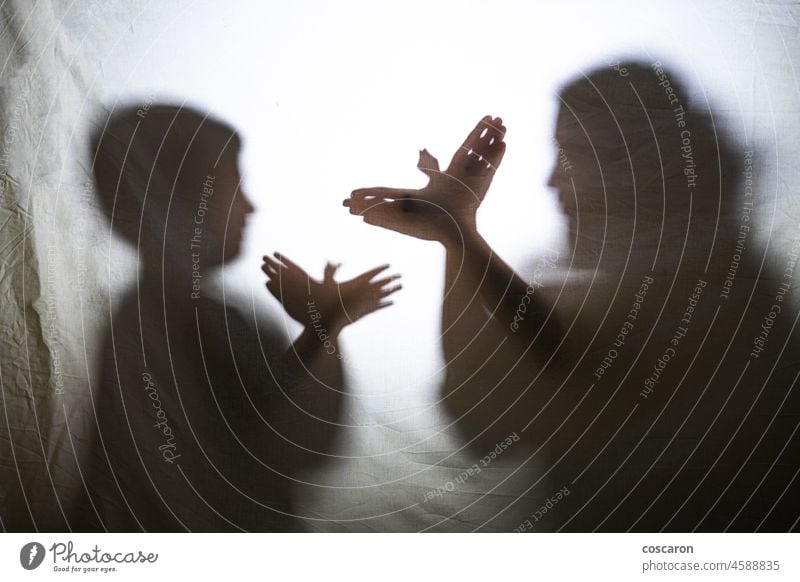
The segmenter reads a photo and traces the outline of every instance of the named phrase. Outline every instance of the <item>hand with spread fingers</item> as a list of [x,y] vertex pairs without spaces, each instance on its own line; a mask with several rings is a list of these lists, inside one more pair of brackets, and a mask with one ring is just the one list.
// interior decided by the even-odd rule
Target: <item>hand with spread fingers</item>
[[290,316],[307,327],[317,322],[320,327],[325,327],[329,333],[336,334],[348,325],[369,314],[394,304],[388,297],[403,287],[397,281],[401,275],[380,276],[390,265],[384,265],[370,270],[348,281],[338,282],[333,278],[339,265],[327,264],[322,281],[314,279],[296,264],[280,253],[275,253],[274,257],[264,256],[262,269],[269,279],[266,287],[281,303]]
[[365,222],[425,240],[434,240],[446,244],[457,243],[468,233],[474,232],[476,228],[476,213],[504,156],[505,150],[504,136],[506,131],[501,119],[485,116],[475,127],[454,155],[447,169],[440,172],[438,161],[426,149],[420,152],[418,168],[429,177],[430,183],[423,189],[402,189],[378,187],[355,190],[343,205],[349,207],[351,214],[363,216]]

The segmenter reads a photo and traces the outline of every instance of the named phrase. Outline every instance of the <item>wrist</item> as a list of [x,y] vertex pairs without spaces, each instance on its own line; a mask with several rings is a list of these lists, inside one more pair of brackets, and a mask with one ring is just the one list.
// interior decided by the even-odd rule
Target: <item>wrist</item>
[[318,304],[312,299],[307,300],[307,318],[304,323],[305,330],[320,337],[324,337],[334,342],[347,323],[343,315],[338,315],[331,314],[332,310]]
[[482,236],[478,233],[476,229],[461,229],[456,236],[450,237],[441,241],[446,251],[450,254],[454,254],[468,256],[477,254],[484,254],[491,250],[488,244]]

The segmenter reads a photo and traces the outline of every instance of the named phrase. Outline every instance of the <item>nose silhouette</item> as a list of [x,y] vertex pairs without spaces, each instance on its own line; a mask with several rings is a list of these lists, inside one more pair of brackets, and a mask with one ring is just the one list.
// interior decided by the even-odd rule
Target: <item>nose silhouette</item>
[[238,195],[236,198],[237,204],[240,208],[241,212],[245,217],[254,213],[256,209],[252,201],[249,196],[244,193],[240,190]]
[[243,186],[243,182],[239,182],[229,201],[229,208],[230,216],[234,217],[238,217],[243,220],[254,213],[256,209],[255,205]]
[[554,163],[553,165],[547,181],[547,186],[555,189],[559,188],[558,167],[557,163]]
[[558,204],[563,212],[569,214],[575,210],[576,206],[576,201],[573,196],[572,186],[571,183],[560,167],[557,159],[553,164],[546,185],[554,190]]

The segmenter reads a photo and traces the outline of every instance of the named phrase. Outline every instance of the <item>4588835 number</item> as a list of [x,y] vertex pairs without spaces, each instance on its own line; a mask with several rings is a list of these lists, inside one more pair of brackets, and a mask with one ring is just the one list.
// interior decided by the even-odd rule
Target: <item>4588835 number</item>
[[780,569],[780,562],[777,560],[739,560],[737,561],[733,561],[730,565],[730,570],[755,571],[769,571],[773,570],[776,571]]

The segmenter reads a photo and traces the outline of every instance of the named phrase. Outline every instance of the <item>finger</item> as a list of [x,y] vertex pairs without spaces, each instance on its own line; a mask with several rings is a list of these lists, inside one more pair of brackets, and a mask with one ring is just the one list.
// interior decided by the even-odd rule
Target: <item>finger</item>
[[477,159],[471,155],[480,141],[480,136],[486,129],[486,124],[492,120],[489,116],[485,116],[470,133],[454,154],[448,167],[448,172],[452,171],[456,168],[464,168]]
[[387,204],[391,204],[387,200],[374,197],[361,197],[357,198],[351,198],[346,206],[350,208],[350,213],[356,215],[362,215],[375,209]]
[[505,128],[502,124],[502,119],[498,117],[493,119],[489,116],[485,116],[476,126],[476,127],[467,137],[459,150],[454,157],[454,160],[458,159],[463,164],[467,157],[471,157],[473,153],[479,157],[485,157],[491,150],[491,146],[501,143],[505,134]]
[[393,200],[402,195],[402,189],[384,188],[367,188],[356,190],[352,192],[350,198],[343,201],[343,206],[350,208],[350,214],[360,214],[377,206]]
[[422,149],[419,154],[419,158],[417,166],[418,169],[430,177],[436,174],[440,173],[439,161],[426,149]]
[[274,255],[277,259],[287,267],[298,270],[302,271],[302,269],[295,263],[290,260],[285,256],[278,252],[275,252]]
[[481,153],[487,153],[498,146],[503,143],[505,132],[505,128],[502,126],[496,127],[492,125],[482,139],[480,146],[479,145]]
[[275,274],[284,266],[267,256],[263,256],[264,264],[262,267],[262,270],[271,269],[269,270],[274,271]]
[[489,132],[498,132],[502,137],[505,133],[506,128],[503,124],[503,121],[501,117],[491,118],[485,122],[486,128]]
[[[279,259],[272,257],[268,256],[264,256],[263,258],[265,262],[272,266],[274,268],[279,271],[287,268]],[[278,253],[275,253],[277,258]]]
[[394,200],[418,193],[418,191],[409,189],[382,187],[373,187],[371,188],[365,188],[354,190],[351,194],[351,202],[355,200],[371,199],[384,200]]
[[[409,210],[408,205],[423,199],[420,195],[421,190],[383,188],[373,188],[354,191],[348,205],[351,214],[364,216],[365,220],[368,213],[376,211],[387,217],[392,213],[402,210]],[[402,203],[402,208],[395,207],[397,203]]]
[[497,120],[493,120],[485,129],[478,140],[471,144],[471,151],[486,160],[491,162],[494,157],[500,152],[504,150],[505,145],[503,139],[504,139],[505,129],[498,117]]
[[325,265],[324,274],[324,282],[333,282],[335,273],[341,265],[341,263],[337,264],[333,264],[329,262]]
[[501,141],[504,139],[506,132],[506,127],[502,124],[502,119],[498,117],[487,124],[486,131],[481,135],[483,135],[482,139],[489,143],[493,143],[497,141]]
[[488,168],[494,171],[498,168],[504,156],[506,150],[506,146],[505,142],[498,142],[500,143],[492,148],[492,149],[484,158]]
[[474,149],[459,161],[455,158],[448,171],[468,176],[491,176],[497,170],[501,163],[506,150],[506,145],[504,141],[494,141],[491,145],[485,144]]
[[401,275],[397,274],[372,282],[371,285],[379,288],[384,286],[397,280],[401,278]]
[[364,212],[361,215],[365,223],[371,225],[401,232],[405,223],[404,213],[397,202],[387,203]]
[[462,145],[462,150],[468,151],[472,148],[473,144],[477,143],[480,139],[481,135],[492,122],[492,116],[486,115],[478,122],[473,130],[467,136]]
[[379,294],[380,297],[383,298],[387,297],[392,294],[402,289],[404,287],[400,284],[396,285],[386,289],[382,289]]
[[359,213],[366,223],[391,229],[401,229],[407,222],[409,218],[409,214],[419,213],[429,210],[429,205],[422,202],[418,199],[405,199],[400,201],[386,202],[371,207]]
[[362,282],[367,282],[372,280],[376,276],[390,267],[389,263],[381,266],[377,267],[363,273],[354,279],[355,281]]

